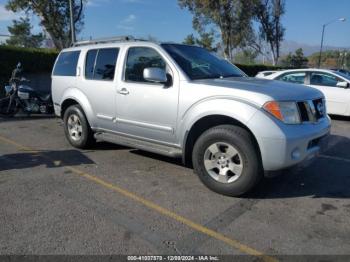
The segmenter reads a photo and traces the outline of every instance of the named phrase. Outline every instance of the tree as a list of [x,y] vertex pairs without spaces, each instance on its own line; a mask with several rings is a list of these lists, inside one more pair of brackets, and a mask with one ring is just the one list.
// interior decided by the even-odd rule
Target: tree
[[183,44],[190,45],[196,45],[197,39],[193,36],[195,35],[191,34],[187,36],[186,37],[183,42]]
[[202,47],[205,48],[210,51],[215,52],[217,51],[217,47],[214,46],[215,42],[214,33],[212,32],[208,33],[202,33],[200,34],[200,38],[196,38],[193,34],[188,35],[184,40],[183,43],[189,45],[197,45]]
[[[69,1],[67,0],[9,0],[6,6],[7,9],[13,11],[13,12],[24,11],[27,13],[32,13],[38,16],[41,20],[41,24],[45,29],[50,36],[54,44],[57,49],[62,49],[69,46],[71,44],[71,40],[70,35],[71,35],[70,24],[70,16]],[[73,0],[73,14],[75,27],[77,33],[81,31],[83,24],[83,3],[87,0],[80,0],[80,4],[78,6]]]
[[197,44],[202,47],[205,48],[210,51],[215,52],[216,52],[217,48],[213,46],[215,41],[213,32],[210,33],[201,33],[199,39],[197,39]]
[[245,65],[254,64],[256,59],[258,55],[258,52],[252,49],[244,49],[241,51],[236,53],[234,57],[234,59],[235,63],[242,64],[247,64]]
[[205,27],[209,25],[213,25],[219,28],[226,58],[232,60],[233,56],[232,50],[237,47],[246,45],[246,38],[252,31],[252,8],[253,0],[179,0],[178,1],[181,8],[187,8],[194,16],[192,21],[194,29],[200,33],[205,31]]
[[23,47],[29,47],[36,48],[40,47],[44,39],[44,37],[42,33],[34,35],[31,34],[31,32],[32,26],[31,26],[29,18],[28,17],[26,18],[20,18],[20,20],[13,20],[13,25],[8,27],[8,31],[9,31],[11,35],[9,39],[7,41],[6,39],[6,44],[11,45]]
[[300,48],[295,51],[295,54],[290,53],[283,59],[282,59],[281,63],[283,66],[295,68],[303,68],[307,66],[308,60],[304,55],[302,48]]
[[273,63],[275,65],[277,64],[280,57],[280,46],[283,39],[285,30],[281,23],[281,18],[285,12],[285,0],[256,0],[256,2],[254,5],[254,13],[257,20],[260,24],[260,37],[265,40],[269,44],[271,51]]

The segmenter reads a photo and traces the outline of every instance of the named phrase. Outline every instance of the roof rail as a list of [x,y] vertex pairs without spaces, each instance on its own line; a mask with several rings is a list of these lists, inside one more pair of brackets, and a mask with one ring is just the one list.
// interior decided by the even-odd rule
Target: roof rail
[[136,39],[132,36],[115,36],[117,37],[113,37],[94,39],[81,41],[73,43],[72,46],[75,47],[80,46],[97,44],[106,43],[120,42],[127,41],[135,41]]

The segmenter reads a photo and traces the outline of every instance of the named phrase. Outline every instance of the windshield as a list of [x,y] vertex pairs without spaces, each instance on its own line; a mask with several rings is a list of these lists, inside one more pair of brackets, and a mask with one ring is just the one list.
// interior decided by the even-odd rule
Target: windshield
[[188,76],[191,80],[204,79],[220,78],[233,77],[241,77],[245,76],[243,72],[229,62],[214,55],[205,49],[200,47],[177,44],[162,44],[162,46],[177,63]]

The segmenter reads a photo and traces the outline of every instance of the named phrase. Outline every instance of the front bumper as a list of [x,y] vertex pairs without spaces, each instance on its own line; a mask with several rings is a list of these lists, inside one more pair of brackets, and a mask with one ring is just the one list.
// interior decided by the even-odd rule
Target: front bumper
[[287,125],[274,121],[273,127],[268,127],[269,133],[265,131],[259,133],[261,135],[256,136],[260,148],[263,165],[265,171],[276,171],[290,167],[315,156],[320,152],[327,142],[327,139],[330,133],[331,122],[328,116],[317,123],[306,123],[299,125]]

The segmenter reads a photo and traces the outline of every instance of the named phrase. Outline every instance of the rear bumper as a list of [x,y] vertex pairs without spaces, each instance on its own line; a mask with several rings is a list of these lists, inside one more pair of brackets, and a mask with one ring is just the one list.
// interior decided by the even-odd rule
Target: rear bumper
[[300,125],[286,125],[282,123],[274,121],[270,118],[274,124],[268,128],[269,132],[259,132],[263,134],[256,136],[260,148],[263,166],[265,171],[275,171],[287,168],[300,163],[305,160],[307,160],[315,156],[320,152],[327,142],[327,139],[330,133],[331,122],[328,116],[315,124],[311,123],[307,123]]

